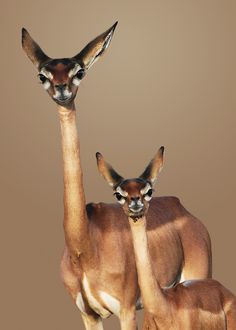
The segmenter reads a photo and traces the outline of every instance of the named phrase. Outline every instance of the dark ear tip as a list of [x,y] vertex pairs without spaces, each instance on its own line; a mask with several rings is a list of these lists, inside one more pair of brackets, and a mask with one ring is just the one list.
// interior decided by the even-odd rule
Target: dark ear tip
[[96,152],[96,156],[97,160],[101,159],[102,158],[102,154],[100,152]]
[[23,27],[21,31],[22,31],[22,37],[23,37],[28,33],[26,29]]
[[23,41],[27,32],[27,30],[23,27],[21,31],[22,32],[21,36],[22,34],[22,41]]
[[159,150],[160,150],[161,154],[163,155],[165,147],[164,149],[164,146],[161,146]]
[[112,34],[113,33],[118,23],[118,21],[116,21],[112,26],[110,29],[111,32],[112,30]]
[[114,29],[115,29],[118,23],[118,20],[114,23],[113,28]]

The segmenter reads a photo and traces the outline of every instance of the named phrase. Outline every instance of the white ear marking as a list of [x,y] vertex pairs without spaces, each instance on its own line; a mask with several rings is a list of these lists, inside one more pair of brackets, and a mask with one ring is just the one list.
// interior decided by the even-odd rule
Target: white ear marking
[[109,45],[111,41],[113,35],[113,31],[111,31],[107,36],[105,40],[105,47],[104,47],[106,50]]

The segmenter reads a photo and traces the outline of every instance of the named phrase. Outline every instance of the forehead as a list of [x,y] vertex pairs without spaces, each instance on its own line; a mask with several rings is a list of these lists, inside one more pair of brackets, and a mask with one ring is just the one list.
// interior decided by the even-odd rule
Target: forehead
[[49,71],[53,74],[57,73],[61,73],[63,72],[68,74],[70,70],[74,68],[77,63],[72,61],[73,60],[67,59],[54,59],[47,63],[44,67],[45,70]]
[[122,189],[126,191],[129,195],[131,195],[135,193],[139,192],[146,186],[147,182],[141,179],[137,178],[135,179],[129,179],[122,182],[120,186],[121,188]]

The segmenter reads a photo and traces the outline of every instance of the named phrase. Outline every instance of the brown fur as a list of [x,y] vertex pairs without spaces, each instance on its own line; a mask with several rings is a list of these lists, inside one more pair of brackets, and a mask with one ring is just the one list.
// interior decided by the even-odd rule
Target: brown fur
[[[53,99],[59,104],[58,109],[61,127],[62,144],[64,171],[64,217],[65,249],[61,265],[61,272],[64,284],[74,300],[81,294],[82,317],[87,330],[102,330],[100,314],[104,313],[108,316],[112,307],[101,299],[100,290],[110,295],[120,303],[119,315],[122,330],[131,330],[136,328],[135,315],[135,305],[139,295],[139,290],[133,249],[130,230],[127,220],[120,206],[116,204],[103,204],[89,205],[86,209],[81,165],[79,153],[80,149],[76,125],[75,107],[73,101],[77,91],[74,86],[71,99],[65,102]],[[176,198],[154,198],[147,217],[150,217],[150,226],[148,232],[150,242],[152,262],[155,270],[155,275],[163,286],[169,285],[178,280],[182,272],[188,278],[205,278],[211,275],[211,250],[209,236],[204,226],[184,209]],[[116,24],[111,28],[88,44],[80,53],[71,59],[53,60],[46,56],[24,29],[22,35],[22,45],[29,58],[36,66],[39,71],[46,65],[75,61],[88,69],[103,52],[107,46],[107,40],[111,40]],[[99,309],[92,304],[90,295],[100,304]],[[67,78],[57,70],[61,84]],[[48,91],[49,95],[53,96],[54,84]],[[88,282],[90,290],[86,289],[85,278]]]
[[[135,262],[130,230],[127,218],[119,204],[107,204],[99,203],[88,206],[89,239],[93,248],[92,257],[88,260],[85,255],[81,254],[77,261],[78,269],[78,274],[76,267],[70,265],[69,275],[64,276],[64,281],[70,293],[74,298],[78,292],[78,288],[69,285],[71,273],[75,276],[80,284],[82,280],[82,272],[86,273],[93,289],[93,293],[103,306],[103,301],[99,298],[98,291],[105,291],[120,301],[122,310],[134,309],[139,293],[137,278],[135,267]],[[211,253],[208,233],[202,224],[185,210],[177,198],[171,197],[157,197],[151,201],[147,217],[149,222],[147,229],[152,262],[155,275],[159,282],[163,286],[169,286],[179,279],[183,272],[187,278],[205,278],[211,276],[211,265],[208,260],[211,260]],[[62,262],[62,266],[63,274],[68,268],[68,252],[66,252]],[[85,302],[87,297],[83,295]],[[109,311],[109,306],[105,306]],[[97,317],[95,312],[93,317]]]
[[141,295],[143,300],[145,316],[142,329],[158,330],[167,330],[171,329],[176,330],[201,330],[205,329],[224,330],[236,330],[236,297],[218,282],[212,279],[198,280],[191,280],[178,284],[172,288],[162,289],[156,279],[150,257],[151,246],[148,231],[148,224],[146,230],[146,223],[150,221],[144,217],[136,223],[130,217],[129,221],[131,228],[138,276],[138,280],[141,290]]

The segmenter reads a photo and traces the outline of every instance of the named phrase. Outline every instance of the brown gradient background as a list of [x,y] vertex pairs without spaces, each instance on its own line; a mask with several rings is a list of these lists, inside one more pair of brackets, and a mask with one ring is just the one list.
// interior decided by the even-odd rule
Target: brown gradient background
[[[59,125],[56,106],[49,98],[38,82],[35,69],[21,50],[20,39],[20,27],[25,26],[46,52],[53,57],[73,56],[88,42],[119,19],[119,23],[110,47],[103,58],[93,67],[79,88],[77,99],[78,124],[87,201],[112,201],[111,191],[98,173],[95,161],[95,151],[101,151],[120,173],[127,177],[139,175],[160,145],[166,145],[165,166],[156,189],[157,195],[177,195],[191,212],[202,220],[209,230],[212,239],[214,262],[214,277],[236,293],[235,247],[235,203],[236,182],[235,177],[236,153],[235,149],[236,97],[236,1],[154,1],[37,1],[1,1],[1,211],[1,329],[33,330],[42,329],[83,329],[80,314],[62,285],[59,273],[59,265],[64,243],[62,224],[63,218],[63,203],[62,161]],[[105,322],[105,329],[118,329],[118,321],[113,317]]]

